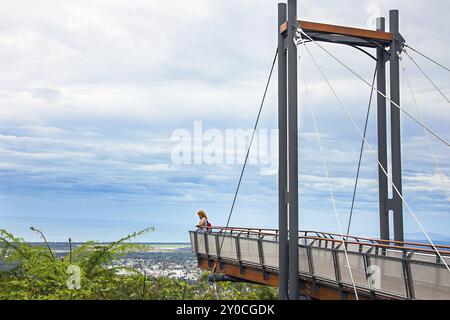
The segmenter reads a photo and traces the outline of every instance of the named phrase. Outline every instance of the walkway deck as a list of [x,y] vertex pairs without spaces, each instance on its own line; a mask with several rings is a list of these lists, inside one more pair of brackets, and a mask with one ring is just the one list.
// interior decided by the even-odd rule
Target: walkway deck
[[[343,247],[344,242],[347,249],[350,266],[360,299],[417,299],[421,300],[450,299],[450,274],[432,246],[426,244],[406,242],[402,243],[350,236],[343,239],[337,234],[309,231],[302,231],[299,235],[299,272],[300,294],[315,299],[355,299],[349,270]],[[216,227],[209,233],[189,232],[193,251],[197,254],[199,267],[206,270],[212,270],[217,261],[216,272],[247,281],[278,287],[278,231],[269,229],[224,228]],[[436,246],[446,262],[450,265],[450,246]]]

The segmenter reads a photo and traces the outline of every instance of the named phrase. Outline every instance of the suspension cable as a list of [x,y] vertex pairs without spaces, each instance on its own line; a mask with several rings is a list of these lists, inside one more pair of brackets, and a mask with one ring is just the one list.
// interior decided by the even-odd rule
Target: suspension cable
[[367,85],[375,90],[382,96],[413,120],[429,132],[448,147],[450,147],[450,143],[448,142],[438,134],[424,124],[413,116],[407,111],[403,109],[400,105],[390,99],[387,95],[383,93],[373,86],[366,80],[360,75],[351,68],[349,67],[328,50],[314,40],[300,28],[297,28],[298,32],[297,31],[298,36],[305,35],[308,39],[334,59]]
[[[302,67],[301,69],[303,81],[305,86],[305,90],[308,100],[309,109],[310,109],[313,121],[316,136],[320,151],[321,158],[325,173],[332,204],[336,219],[338,230],[341,236],[342,244],[348,269],[354,292],[357,301],[359,299],[358,294],[354,280],[352,271],[350,263],[342,229],[334,195],[333,188],[330,178],[329,171],[323,148],[323,147],[318,127],[315,110],[312,104],[306,79]],[[309,50],[306,46],[306,44],[303,44],[305,48],[309,53]]]
[[[337,94],[334,88],[318,64],[316,60],[312,54],[308,51],[309,55],[317,68],[321,74],[327,84],[347,117],[355,128],[359,135],[364,139],[369,151],[374,157],[378,163],[378,165],[385,175],[389,178],[389,176],[386,170],[378,159],[377,155],[372,146],[367,140],[354,120],[351,114],[341,100]],[[421,230],[424,234],[431,245],[434,249],[446,268],[450,271],[450,268],[440,252],[436,247],[434,243],[429,236],[423,225],[415,214],[410,206],[397,187],[392,181],[391,183],[392,187],[401,199],[416,222]]]
[[450,101],[444,93],[430,77],[419,65],[405,49],[403,51],[416,66],[421,72],[429,81],[435,88],[444,98],[447,102],[448,103],[450,104]]
[[[278,49],[276,49],[271,68],[265,88],[256,120],[253,130],[249,145],[247,151],[245,159],[240,175],[234,196],[231,208],[228,217],[225,229],[225,233],[227,229],[228,229],[234,209],[242,180],[248,161],[251,149],[256,132],[262,111],[266,98],[268,90],[271,80],[274,69],[278,55]],[[222,237],[222,239],[217,255],[219,256],[222,249],[225,238],[226,237]],[[217,266],[217,262],[216,260],[213,270],[213,274],[215,274]]]
[[428,60],[437,65],[450,72],[450,69],[435,60],[420,52],[416,49],[407,44],[404,44],[404,46],[410,49]]
[[[362,139],[357,170],[352,199],[352,201],[349,218],[347,229],[347,236],[349,236],[352,219],[355,201],[356,197],[356,193],[359,179],[363,153],[365,144],[365,139],[363,139]],[[368,105],[363,134],[365,138],[367,133],[368,124],[373,96],[374,91],[372,87],[371,91]],[[375,67],[374,75],[373,77],[372,86],[375,86],[376,77],[377,73],[377,67]]]
[[[446,180],[446,178],[442,171],[435,151],[432,145],[431,139],[428,132],[424,129],[425,137],[426,135],[427,144],[433,159],[437,174],[438,174],[448,202],[450,202],[450,197]],[[410,81],[407,72],[405,65],[402,59],[400,59],[404,76],[410,92],[411,96],[416,108],[419,117],[422,122],[424,122],[423,115],[420,108],[418,103]]]

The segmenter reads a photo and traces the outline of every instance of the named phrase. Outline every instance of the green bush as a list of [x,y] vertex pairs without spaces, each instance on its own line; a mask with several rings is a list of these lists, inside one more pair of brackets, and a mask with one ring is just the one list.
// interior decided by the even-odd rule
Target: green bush
[[[143,299],[158,300],[162,299],[181,300],[208,300],[215,299],[230,300],[277,299],[277,291],[269,287],[239,283],[224,282],[212,284],[207,281],[208,273],[203,273],[196,282],[191,283],[183,280],[161,277],[157,278],[147,277],[138,269],[122,267],[107,267],[116,259],[133,250],[143,249],[140,245],[128,243],[133,239],[153,230],[150,228],[134,233],[107,245],[102,245],[93,241],[85,243],[61,259],[57,259],[49,246],[37,246],[28,244],[22,239],[16,238],[5,230],[0,230],[0,262],[13,265],[12,270],[0,272],[0,300],[73,300],[134,300]],[[66,282],[69,276],[67,270],[70,265],[77,265],[81,271],[81,288],[77,290],[67,288]],[[126,274],[118,274],[118,271],[126,271]]]

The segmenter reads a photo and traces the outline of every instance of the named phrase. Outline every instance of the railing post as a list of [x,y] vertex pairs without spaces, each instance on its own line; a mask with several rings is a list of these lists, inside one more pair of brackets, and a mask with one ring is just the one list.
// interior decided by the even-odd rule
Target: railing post
[[221,248],[220,249],[220,244],[219,235],[217,234],[215,234],[215,238],[216,250],[216,254],[218,259],[219,259],[221,254],[220,250]]
[[314,277],[314,273],[315,273],[314,269],[314,265],[313,261],[312,252],[311,246],[312,244],[306,246],[306,250],[308,263],[308,268],[311,276]]
[[339,245],[336,247],[332,248],[332,252],[334,267],[336,280],[338,283],[340,287],[341,285],[341,274],[340,270],[338,253],[337,251],[340,245]]
[[363,260],[365,276],[366,276],[367,286],[370,291],[372,298],[376,297],[375,296],[375,291],[373,287],[372,286],[371,279],[372,275],[369,273],[369,269],[371,265],[370,263],[370,259],[368,255],[373,249],[372,247],[368,252],[364,253],[362,253],[363,255]]
[[[438,286],[439,286],[441,279],[441,277],[440,272],[436,271],[435,276],[435,285]],[[436,254],[436,263],[437,265],[441,265],[443,263],[441,259],[437,253]]]
[[258,249],[260,261],[261,266],[264,280],[268,280],[268,274],[266,271],[264,254],[262,241],[261,237],[258,237],[257,242],[258,240]]
[[204,239],[205,247],[205,252],[207,256],[208,263],[208,267],[212,266],[211,265],[211,261],[209,252],[209,248],[208,237],[206,233],[202,233]]
[[264,255],[263,251],[262,242],[260,238],[258,238],[258,250],[260,261],[261,266],[264,268],[265,264],[264,259]]
[[309,272],[312,280],[314,291],[317,291],[317,284],[315,275],[314,264],[312,253],[312,246],[315,241],[314,239],[314,241],[310,243],[311,244],[305,246],[307,255],[308,265]]
[[242,263],[242,260],[240,246],[239,237],[236,237],[235,239],[236,251],[236,255],[237,257],[240,270],[240,274],[244,274],[245,273],[245,269]]
[[[219,234],[218,232],[215,236],[215,240],[217,261],[216,263],[222,268],[223,268],[223,264],[221,256],[221,247],[222,245],[218,243],[221,243],[219,239]],[[225,239],[225,234],[222,233],[222,229],[221,231],[223,239],[224,241]]]
[[410,258],[404,251],[402,258],[402,266],[404,278],[407,297],[407,298],[411,300],[415,299],[414,288],[411,270],[410,267]]
[[204,239],[205,247],[205,252],[209,257],[209,249],[208,238],[206,233],[202,233]]
[[194,248],[196,253],[198,254],[198,236],[197,232],[194,232]]

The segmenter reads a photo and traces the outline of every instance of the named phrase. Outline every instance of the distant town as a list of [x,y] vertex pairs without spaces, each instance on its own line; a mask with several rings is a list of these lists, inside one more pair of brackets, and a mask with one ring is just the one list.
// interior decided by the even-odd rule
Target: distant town
[[152,249],[147,252],[136,252],[130,253],[124,258],[116,260],[114,266],[124,266],[131,267],[137,270],[141,270],[145,274],[150,277],[166,277],[186,280],[187,281],[196,281],[202,272],[197,266],[197,260],[195,255],[191,250],[190,244],[157,244],[151,245]]
[[[202,272],[197,266],[197,262],[196,255],[192,252],[190,244],[186,243],[144,243],[142,251],[135,251],[128,253],[124,256],[119,258],[114,261],[111,267],[120,267],[118,266],[130,267],[141,272],[149,277],[166,277],[180,279],[188,281],[196,281]],[[69,243],[53,242],[48,244],[59,260],[69,254]],[[81,245],[81,243],[76,243],[72,244],[72,250]],[[11,265],[0,265],[0,269],[11,268]],[[43,243],[34,243],[34,245],[46,245]]]

